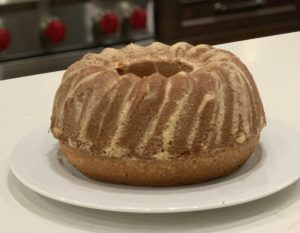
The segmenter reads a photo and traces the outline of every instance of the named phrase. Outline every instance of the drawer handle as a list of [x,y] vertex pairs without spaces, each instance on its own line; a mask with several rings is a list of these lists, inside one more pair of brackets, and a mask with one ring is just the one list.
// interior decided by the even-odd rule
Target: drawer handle
[[253,8],[261,7],[265,5],[266,5],[266,0],[248,0],[250,1],[245,1],[241,2],[228,4],[220,2],[216,2],[214,5],[214,9],[215,11],[224,13],[225,12],[237,10],[243,10]]

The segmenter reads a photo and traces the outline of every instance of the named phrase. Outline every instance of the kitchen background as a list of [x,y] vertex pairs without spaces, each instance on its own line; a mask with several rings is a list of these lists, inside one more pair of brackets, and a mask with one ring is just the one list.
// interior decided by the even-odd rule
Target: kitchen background
[[88,52],[98,52],[107,46],[114,47],[119,47],[131,42],[146,45],[155,40],[170,44],[179,41],[186,41],[193,44],[203,43],[216,44],[300,30],[300,0],[160,0],[0,0],[0,79],[5,79],[59,70],[65,69],[72,63]]

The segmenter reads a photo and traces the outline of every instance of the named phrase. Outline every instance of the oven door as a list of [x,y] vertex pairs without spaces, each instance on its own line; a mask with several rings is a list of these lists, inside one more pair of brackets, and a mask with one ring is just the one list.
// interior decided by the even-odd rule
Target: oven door
[[[25,76],[36,74],[49,72],[68,69],[66,68],[73,63],[78,60],[87,53],[91,52],[92,53],[98,53],[105,48],[103,47],[99,47],[97,48],[79,50],[62,53],[53,54],[20,59],[3,62],[0,63],[0,80]],[[144,46],[148,45],[155,40],[150,39],[148,40],[142,40],[134,43]],[[118,44],[111,47],[119,48],[126,44]]]
[[[82,57],[86,53],[90,51],[85,50],[83,51],[76,51],[63,53],[40,56],[9,61],[3,62],[0,63],[0,79],[6,79],[37,74],[42,73],[54,71],[63,70],[67,68],[71,64]],[[99,51],[102,49],[98,49]]]

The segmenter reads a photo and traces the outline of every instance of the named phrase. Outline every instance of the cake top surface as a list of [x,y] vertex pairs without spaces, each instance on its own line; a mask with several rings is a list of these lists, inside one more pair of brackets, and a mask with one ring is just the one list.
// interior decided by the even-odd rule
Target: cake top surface
[[87,54],[79,61],[70,66],[63,76],[62,82],[54,101],[51,129],[54,136],[74,147],[94,153],[112,157],[129,156],[133,155],[148,158],[166,159],[193,153],[206,154],[207,151],[223,149],[236,143],[245,143],[252,135],[257,135],[265,124],[265,118],[259,94],[253,79],[250,73],[237,57],[229,52],[206,45],[193,46],[187,43],[181,42],[170,46],[156,42],[146,47],[131,44],[121,49],[107,48],[98,54]]

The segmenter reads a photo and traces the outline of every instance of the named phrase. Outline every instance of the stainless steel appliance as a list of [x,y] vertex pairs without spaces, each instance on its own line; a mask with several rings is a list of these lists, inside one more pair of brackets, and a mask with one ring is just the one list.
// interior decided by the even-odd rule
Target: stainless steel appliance
[[149,0],[0,0],[0,79],[4,79],[45,72],[64,69],[87,52],[98,52],[105,47],[110,46],[117,47],[130,42],[134,42],[142,44],[146,44],[154,38],[154,24],[153,1]]

